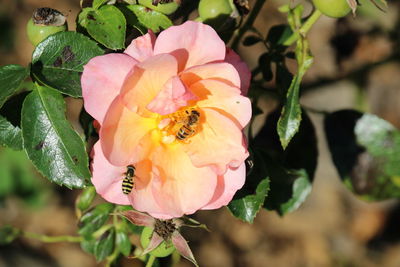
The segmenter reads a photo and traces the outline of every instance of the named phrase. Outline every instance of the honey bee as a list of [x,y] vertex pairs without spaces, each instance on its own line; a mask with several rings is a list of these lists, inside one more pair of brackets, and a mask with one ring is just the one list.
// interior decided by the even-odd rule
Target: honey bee
[[178,130],[176,134],[177,139],[182,141],[193,135],[196,131],[197,126],[200,118],[200,114],[197,110],[193,109],[189,110],[191,111],[185,110],[186,117],[185,120],[185,124],[181,126]]
[[134,181],[135,167],[131,165],[127,165],[127,170],[125,174],[125,177],[122,182],[122,192],[125,194],[129,194],[132,190],[134,185]]

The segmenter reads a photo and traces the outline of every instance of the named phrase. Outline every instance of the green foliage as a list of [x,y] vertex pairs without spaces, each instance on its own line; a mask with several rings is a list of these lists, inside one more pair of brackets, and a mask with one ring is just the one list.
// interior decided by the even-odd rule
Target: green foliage
[[46,185],[38,174],[34,171],[34,167],[24,151],[14,151],[8,148],[2,148],[0,151],[0,163],[0,203],[11,196],[20,198],[28,207],[33,208],[41,207],[48,199],[49,191]]
[[83,35],[75,32],[60,32],[49,37],[39,44],[34,51],[32,57],[32,73],[35,78],[42,83],[63,93],[75,97],[81,97],[81,92],[80,75],[83,70],[83,66],[92,58],[104,53],[102,49],[98,47],[96,43]]
[[126,232],[124,229],[117,229],[116,232],[116,246],[121,253],[125,256],[129,256],[131,249],[132,245]]
[[178,9],[179,5],[176,1],[173,1],[169,3],[161,3],[161,2],[157,5],[156,6],[152,4],[153,0],[138,0],[138,3],[143,6],[147,7],[154,10],[166,15],[170,15],[172,14]]
[[123,14],[119,9],[114,6],[110,5],[101,6],[100,8],[96,7],[94,2],[93,4],[94,8],[84,8],[79,15],[78,19],[78,23],[84,28],[85,28],[90,35],[92,37],[97,41],[106,47],[114,50],[121,49],[125,47],[126,20]]
[[261,181],[258,185],[254,194],[250,194],[243,197],[244,198],[235,199],[230,202],[228,207],[234,216],[246,222],[253,223],[254,219],[264,203],[265,199],[270,187],[268,178]]
[[105,232],[95,244],[94,249],[94,254],[96,258],[97,261],[101,261],[103,260],[113,252],[115,240],[115,231],[112,227],[111,229]]
[[246,160],[247,166],[247,175],[245,184],[235,195],[233,200],[229,203],[228,207],[232,214],[236,217],[246,222],[253,223],[254,219],[259,211],[262,207],[264,203],[266,197],[270,188],[270,182],[262,153],[257,150],[252,151],[250,159]]
[[7,119],[1,116],[0,117],[0,145],[4,146],[9,147],[16,150],[22,150],[22,134],[21,129],[17,126],[12,125]]
[[40,172],[52,182],[72,188],[80,188],[85,186],[87,180],[90,176],[88,165],[88,159],[83,141],[79,136],[72,128],[65,116],[65,103],[60,93],[46,87],[38,86],[35,90],[28,95],[24,102],[22,110],[22,123],[21,123],[24,147],[29,157]]
[[8,65],[0,68],[0,106],[1,108],[7,99],[19,90],[22,83],[29,75],[29,71],[28,69],[18,65]]
[[266,173],[270,179],[270,190],[265,200],[264,207],[270,210],[275,210],[282,215],[295,210],[305,201],[311,190],[312,183],[317,163],[317,155],[318,157],[316,134],[312,123],[306,114],[303,114],[303,120],[297,134],[285,150],[281,146],[278,135],[274,130],[278,121],[280,110],[278,109],[269,115],[263,127],[250,145],[260,153],[262,161],[265,167]]
[[398,164],[400,155],[400,131],[396,129],[389,123],[381,119],[374,115],[350,110],[342,110],[327,115],[324,122],[330,151],[335,165],[344,183],[350,190],[364,199],[369,201],[400,197],[400,185],[399,181],[400,173],[400,165]]
[[156,33],[173,25],[170,19],[165,15],[161,13],[154,10],[150,10],[144,6],[138,5],[129,5],[125,8],[130,12],[130,19],[128,19],[128,23],[134,27],[140,30],[143,34],[147,32],[147,29],[149,29]]
[[[298,66],[298,70],[296,76],[295,74],[287,93],[286,102],[282,110],[281,116],[278,122],[277,130],[279,135],[282,146],[285,149],[293,137],[297,132],[299,128],[301,120],[301,109],[299,101],[299,95],[300,85],[303,77],[306,72],[311,66],[313,62],[313,58],[310,53],[308,43],[306,39],[300,35],[296,47],[295,54]],[[295,8],[290,10],[288,14],[288,21],[293,31],[299,28],[301,24],[302,6],[298,6]]]
[[79,227],[78,233],[83,236],[85,237],[89,237],[90,238],[92,234],[102,226],[104,225],[107,220],[109,216],[109,213],[113,210],[114,206],[112,204],[108,203],[103,203],[89,210],[80,218]]
[[96,195],[96,191],[94,186],[89,186],[85,188],[80,195],[77,200],[77,204],[76,205],[79,210],[84,211],[89,208],[93,201]]

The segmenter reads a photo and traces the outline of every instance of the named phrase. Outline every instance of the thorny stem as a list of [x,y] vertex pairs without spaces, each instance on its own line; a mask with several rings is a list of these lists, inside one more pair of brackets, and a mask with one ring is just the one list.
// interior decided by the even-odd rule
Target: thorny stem
[[243,26],[239,29],[237,34],[234,39],[231,46],[233,50],[237,50],[240,41],[246,32],[252,27],[254,22],[262,8],[266,0],[257,0],[253,7],[252,8],[250,13],[248,17]]
[[155,256],[151,255],[150,256],[147,262],[145,267],[152,267],[156,258]]
[[67,235],[57,236],[49,236],[31,232],[22,231],[21,234],[22,237],[39,240],[39,241],[47,243],[64,242],[80,242],[82,241],[82,237],[78,236],[71,236]]
[[283,44],[286,46],[289,46],[296,42],[299,37],[299,34],[304,35],[302,36],[306,35],[311,28],[316,22],[320,17],[323,14],[317,9],[315,9],[315,10],[312,14],[305,22],[301,27],[298,32],[294,32]]

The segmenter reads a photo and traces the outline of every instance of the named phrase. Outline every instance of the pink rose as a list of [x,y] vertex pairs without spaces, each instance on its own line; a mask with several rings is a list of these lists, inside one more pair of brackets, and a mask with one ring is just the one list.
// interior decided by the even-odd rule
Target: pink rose
[[[193,213],[200,209],[216,209],[229,203],[236,191],[243,186],[245,179],[245,166],[244,161],[248,156],[245,139],[242,130],[251,118],[251,104],[249,99],[242,94],[248,90],[250,75],[248,68],[232,50],[227,50],[224,43],[212,28],[201,23],[189,21],[179,26],[173,26],[160,33],[157,38],[151,32],[134,40],[123,54],[109,54],[92,58],[86,66],[81,79],[85,110],[100,123],[100,139],[93,148],[92,181],[98,193],[109,202],[120,204],[130,204],[137,210],[146,212],[157,218],[166,219]],[[122,181],[126,175],[128,164],[135,167],[133,190],[127,195],[122,192]]]

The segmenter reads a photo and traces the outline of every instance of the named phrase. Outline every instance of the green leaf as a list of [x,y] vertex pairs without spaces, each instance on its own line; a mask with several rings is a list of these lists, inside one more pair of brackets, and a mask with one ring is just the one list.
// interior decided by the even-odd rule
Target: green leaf
[[76,202],[77,204],[76,203],[77,208],[83,211],[89,208],[93,201],[96,195],[96,191],[94,186],[89,186],[85,188],[79,196]]
[[108,203],[102,203],[104,204],[100,204],[93,208],[89,210],[80,218],[79,227],[78,233],[86,238],[90,238],[92,233],[93,233],[101,227],[107,220],[109,216],[109,213],[113,210],[114,206],[112,204]]
[[137,21],[132,21],[133,26],[137,28],[143,27],[151,30],[156,33],[173,25],[170,19],[165,15],[159,12],[152,10],[140,5],[128,5],[127,8],[129,10],[135,15]]
[[263,205],[264,201],[269,190],[269,178],[264,178],[258,185],[254,194],[250,195],[246,195],[245,197],[239,199],[235,199],[229,203],[229,208],[233,215],[238,218],[246,222],[253,223],[254,219],[256,215]]
[[74,32],[61,32],[50,36],[38,45],[35,49],[32,56],[32,74],[38,81],[63,93],[75,97],[81,97],[81,87],[80,80],[84,65],[93,57],[104,54],[104,52],[96,43],[84,35]]
[[346,187],[364,200],[373,201],[400,197],[400,167],[399,163],[400,153],[400,131],[386,121],[374,115],[350,110],[341,110],[328,115],[325,118],[324,124],[329,146],[333,161]]
[[299,101],[299,91],[301,80],[300,75],[295,75],[290,86],[288,90],[286,102],[282,110],[281,116],[278,122],[277,129],[280,139],[281,144],[284,149],[286,148],[290,141],[297,132],[299,128],[301,120],[301,109]]
[[94,248],[94,254],[98,262],[103,260],[113,252],[114,248],[115,235],[115,231],[113,228],[108,231],[105,232],[96,243],[96,244]]
[[66,119],[65,114],[65,104],[61,94],[51,89],[45,87],[37,86],[37,88],[27,96],[23,104],[21,124],[23,139],[23,145],[30,159],[39,171],[52,182],[72,188],[80,188],[85,186],[87,179],[91,177],[88,167],[88,157],[86,152],[84,143],[77,133],[73,130],[70,124]]
[[[270,190],[263,206],[269,210],[276,210],[279,214],[283,215],[296,209],[303,203],[310,192],[312,182],[317,164],[318,151],[315,130],[311,121],[305,112],[303,115],[303,120],[297,135],[296,135],[284,151],[281,145],[278,134],[275,129],[280,115],[280,110],[278,109],[268,115],[264,125],[251,144],[250,147],[255,149],[261,156],[266,171],[266,175],[270,178]],[[258,163],[255,162],[255,169]]]
[[284,45],[285,42],[292,36],[293,32],[289,26],[284,24],[282,25],[278,25],[271,27],[271,28],[268,33],[266,40],[272,48],[273,47],[280,45]]
[[84,239],[80,244],[81,247],[83,251],[88,252],[86,253],[94,254],[94,250],[97,243],[97,240],[93,238],[88,238],[90,239]]
[[311,192],[312,186],[307,173],[304,169],[300,169],[302,170],[297,170],[293,171],[293,175],[297,177],[294,182],[293,184],[292,191],[292,196],[287,202],[282,204],[281,206],[281,210],[283,214],[285,214],[293,211],[299,208],[300,206],[306,199]]
[[[7,100],[9,98],[16,92],[19,90],[24,80],[29,74],[29,70],[21,66],[17,65],[8,65],[0,68],[0,107],[2,107]],[[12,124],[6,117],[0,116],[0,145],[9,147],[18,150],[22,150],[22,140],[21,131],[19,127]],[[17,113],[21,111],[17,109],[13,109],[13,113]]]
[[122,230],[118,229],[117,228],[116,237],[116,245],[121,253],[126,257],[130,255],[132,245],[126,232]]
[[21,129],[17,126],[12,125],[9,121],[4,118],[4,117],[0,116],[0,145],[9,147],[16,150],[21,150],[22,148],[22,134]]
[[18,90],[23,82],[25,78],[27,78],[29,71],[28,69],[18,65],[8,65],[0,68],[0,107],[2,107],[6,100]]
[[94,9],[98,9],[99,7],[103,5],[110,0],[93,0],[93,1],[92,5]]
[[126,20],[123,14],[119,9],[114,6],[110,5],[105,5],[98,9],[90,8],[84,8],[82,12],[79,15],[78,19],[78,23],[87,30],[87,31],[94,39],[108,48],[115,50],[124,48],[125,44]]

